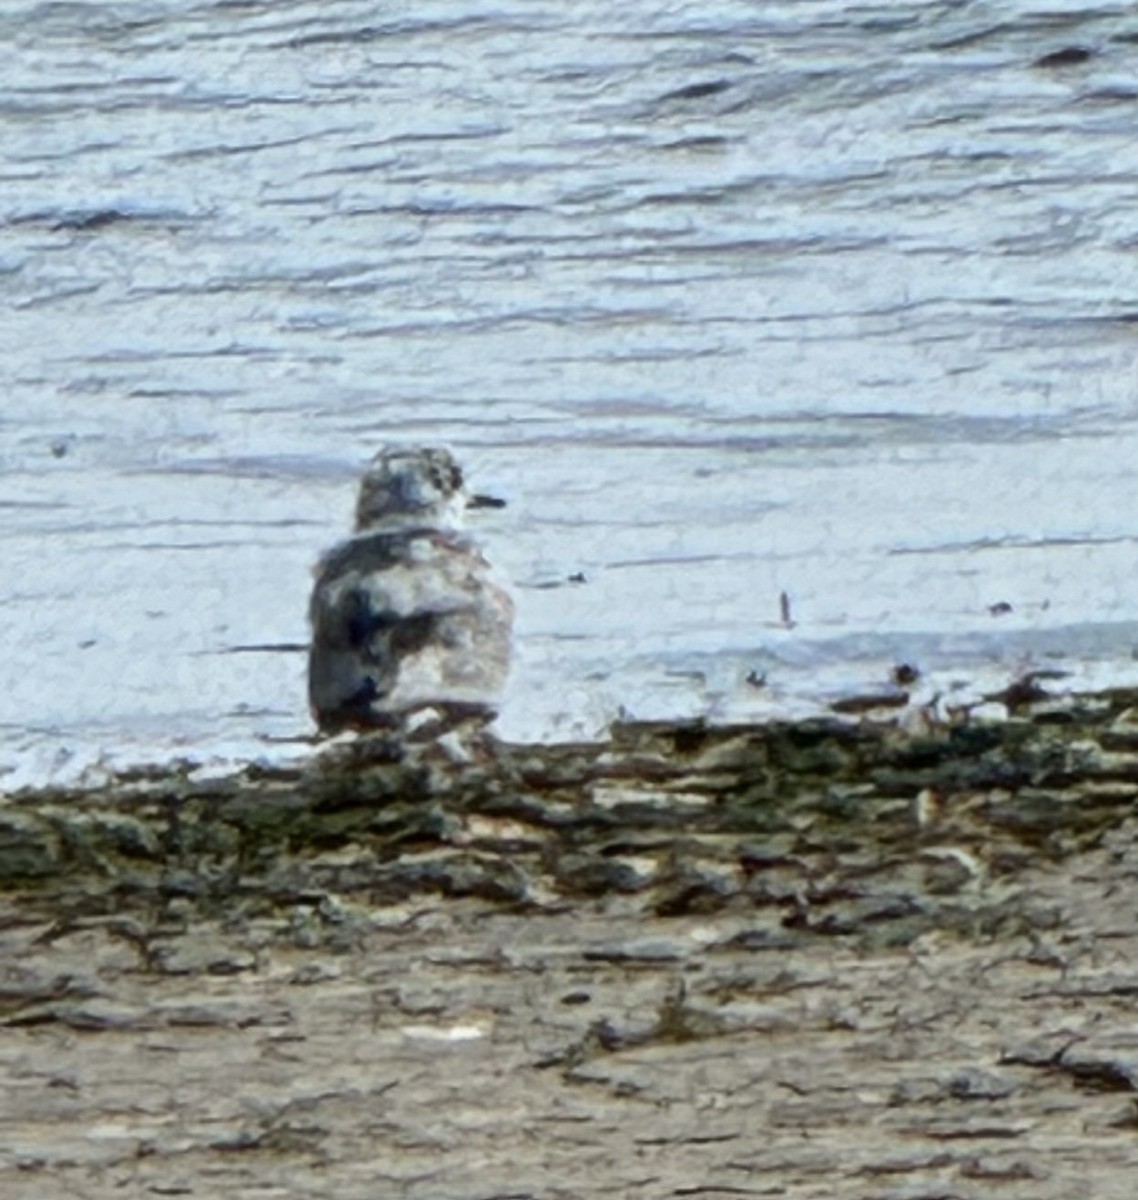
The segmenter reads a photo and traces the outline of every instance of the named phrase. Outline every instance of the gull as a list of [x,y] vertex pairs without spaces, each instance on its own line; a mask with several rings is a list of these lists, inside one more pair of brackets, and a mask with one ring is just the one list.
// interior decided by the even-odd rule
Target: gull
[[408,730],[434,715],[443,728],[469,721],[485,724],[494,718],[510,660],[513,603],[482,554],[460,527],[470,501],[459,465],[447,449],[424,447],[389,447],[375,455],[360,482],[354,535],[325,554],[318,564],[310,605],[309,703],[321,733],[332,735],[348,729]]

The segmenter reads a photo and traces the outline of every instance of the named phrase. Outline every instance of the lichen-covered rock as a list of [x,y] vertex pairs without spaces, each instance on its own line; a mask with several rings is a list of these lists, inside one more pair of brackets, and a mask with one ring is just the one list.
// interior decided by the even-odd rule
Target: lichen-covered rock
[[484,738],[463,748],[371,737],[316,755],[305,768],[260,768],[198,783],[185,763],[141,773],[84,793],[23,792],[0,803],[0,889],[25,890],[32,880],[41,899],[65,892],[78,912],[87,893],[94,912],[183,898],[204,911],[263,914],[303,893],[366,896],[369,904],[401,904],[413,895],[471,896],[522,907],[618,895],[646,914],[675,916],[774,903],[793,935],[880,936],[885,924],[903,941],[945,918],[1004,904],[992,884],[1030,860],[1054,860],[1090,846],[1132,811],[1138,792],[1138,753],[1118,740],[1138,710],[1133,693],[1069,697],[1061,709],[1051,697],[1025,698],[1005,721],[907,729],[898,722],[833,717],[752,726],[654,722],[619,724],[607,743],[509,747]]
[[0,807],[0,882],[9,886],[19,886],[33,880],[55,875],[60,871],[62,858],[60,841],[48,822],[33,813]]

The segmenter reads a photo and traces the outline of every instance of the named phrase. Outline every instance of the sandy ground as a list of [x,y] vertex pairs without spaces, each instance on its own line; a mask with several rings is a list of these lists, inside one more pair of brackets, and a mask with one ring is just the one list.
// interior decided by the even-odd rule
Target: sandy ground
[[1131,1197],[1138,1158],[1138,1032],[1132,1002],[1138,983],[1132,887],[1138,856],[1100,852],[1024,880],[1024,898],[1050,912],[1049,930],[979,940],[931,932],[904,949],[867,952],[821,936],[796,949],[750,949],[747,914],[648,920],[603,903],[520,917],[462,901],[414,905],[350,944],[329,946],[325,924],[306,949],[306,931],[189,929],[142,944],[114,919],[61,930],[9,906],[4,913],[0,1192],[14,1200],[155,1196],[460,1198],[636,1196],[1031,1197]]
[[[538,1197],[792,1196],[887,1200],[1130,1198],[1138,1165],[1138,939],[1133,900],[1138,851],[1131,717],[1114,705],[1086,727],[1012,721],[1004,729],[898,740],[896,733],[804,730],[642,734],[602,751],[541,752],[445,769],[422,758],[342,769],[336,777],[255,779],[200,786],[169,776],[87,797],[37,794],[11,798],[0,812],[0,859],[7,885],[0,913],[0,1194],[8,1200],[169,1196],[448,1200]],[[959,781],[934,795],[929,772]]]

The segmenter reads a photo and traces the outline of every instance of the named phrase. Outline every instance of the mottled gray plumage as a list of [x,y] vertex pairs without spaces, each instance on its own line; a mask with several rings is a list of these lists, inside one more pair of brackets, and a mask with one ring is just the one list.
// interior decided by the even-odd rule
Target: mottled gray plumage
[[329,733],[348,728],[396,727],[415,710],[435,709],[448,718],[470,715],[491,718],[509,665],[513,605],[476,546],[458,528],[466,501],[461,470],[445,449],[395,448],[379,452],[361,480],[355,536],[331,550],[320,562],[309,608],[313,634],[309,664],[309,703],[321,730]]

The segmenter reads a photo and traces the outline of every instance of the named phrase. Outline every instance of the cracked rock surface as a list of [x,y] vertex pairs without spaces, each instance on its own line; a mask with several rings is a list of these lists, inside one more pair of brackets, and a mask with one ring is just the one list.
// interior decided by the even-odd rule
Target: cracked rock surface
[[745,1196],[885,1198],[1130,1198],[1138,1165],[1138,892],[1136,695],[1116,692],[1018,712],[1005,722],[912,732],[862,719],[750,727],[624,725],[603,746],[479,746],[463,757],[439,748],[363,743],[323,755],[306,768],[199,781],[188,767],[141,773],[91,792],[21,792],[0,803],[0,1194],[7,1200],[160,1196],[426,1198]]

